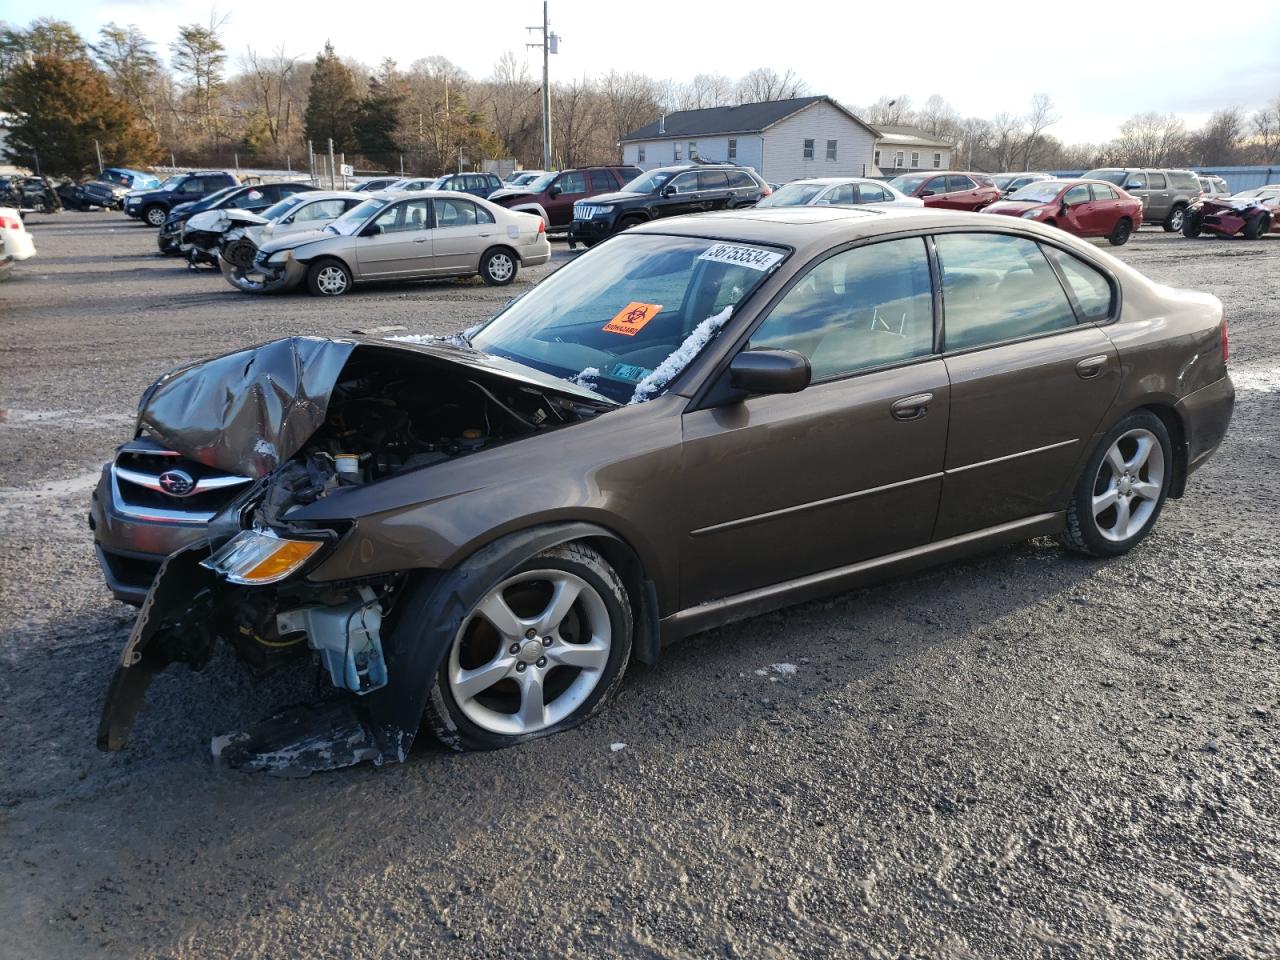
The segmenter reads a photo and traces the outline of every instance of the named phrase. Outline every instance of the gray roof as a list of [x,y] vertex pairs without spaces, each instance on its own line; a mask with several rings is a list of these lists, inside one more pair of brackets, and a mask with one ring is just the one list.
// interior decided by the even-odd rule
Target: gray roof
[[897,144],[915,144],[929,146],[954,147],[953,143],[936,137],[926,131],[919,128],[907,125],[881,125],[877,128],[880,132],[882,142]]
[[827,102],[843,112],[852,120],[878,136],[877,131],[831,98],[827,96],[811,96],[792,99],[681,111],[666,115],[664,119],[629,132],[622,137],[622,141],[673,139],[734,133],[748,133],[759,132],[819,102]]

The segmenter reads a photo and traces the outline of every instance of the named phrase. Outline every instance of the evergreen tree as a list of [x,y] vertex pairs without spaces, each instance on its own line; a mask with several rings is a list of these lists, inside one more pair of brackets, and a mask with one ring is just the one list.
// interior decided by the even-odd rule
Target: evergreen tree
[[389,67],[382,77],[370,77],[368,95],[360,102],[354,124],[355,137],[360,151],[369,160],[389,166],[401,149],[396,138],[400,110],[405,97],[398,89],[393,69]]
[[348,66],[339,59],[330,43],[326,42],[324,51],[317,57],[312,75],[304,120],[305,136],[312,141],[317,152],[328,150],[328,140],[332,138],[334,151],[345,152],[356,147],[355,123],[360,105],[354,76]]

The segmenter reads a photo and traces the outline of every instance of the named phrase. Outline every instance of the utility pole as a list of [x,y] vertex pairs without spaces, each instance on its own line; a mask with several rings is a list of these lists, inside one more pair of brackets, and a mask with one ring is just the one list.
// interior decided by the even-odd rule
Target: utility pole
[[94,144],[95,142],[95,150],[97,155],[97,159],[100,175],[103,171],[104,167],[99,142],[95,137]]
[[548,0],[543,1],[543,21],[541,26],[527,27],[529,31],[541,31],[542,37],[541,43],[530,43],[525,45],[530,48],[541,48],[543,55],[542,105],[543,115],[543,170],[551,170],[550,98],[549,83],[549,55],[558,53],[560,37],[556,34],[549,32],[549,23]]

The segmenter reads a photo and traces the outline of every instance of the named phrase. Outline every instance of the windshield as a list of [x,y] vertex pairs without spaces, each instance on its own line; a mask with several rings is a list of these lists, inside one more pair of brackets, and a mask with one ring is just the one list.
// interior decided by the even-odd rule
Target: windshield
[[662,186],[675,176],[676,172],[656,170],[647,174],[643,174],[623,186],[622,190],[626,192],[643,194],[654,193],[660,190]]
[[1053,181],[1040,181],[1023,186],[1014,192],[1007,198],[1011,201],[1026,201],[1042,203],[1048,203],[1054,200],[1062,188],[1062,183]]
[[158,189],[166,191],[173,191],[185,179],[185,175],[171,175],[158,185]]
[[265,219],[271,221],[282,217],[299,204],[306,198],[306,193],[299,193],[288,196],[262,211],[260,215]]
[[1004,176],[995,176],[994,179],[995,184],[999,189],[1004,190],[1017,179],[1017,175],[1008,175]]
[[927,174],[923,175],[918,174],[914,175],[903,175],[895,178],[889,181],[889,185],[903,193],[909,195],[913,194],[925,181],[930,175]]
[[809,203],[826,188],[826,184],[819,184],[796,182],[784,185],[769,196],[765,197],[758,203],[756,207],[776,207],[805,205]]
[[544,192],[550,185],[556,174],[554,173],[548,173],[537,177],[523,184],[524,189],[529,192],[534,193]]
[[346,236],[353,235],[369,217],[386,206],[393,201],[377,198],[370,198],[365,200],[325,226],[323,230]]
[[472,338],[473,347],[575,382],[620,403],[639,402],[656,396],[694,359],[727,322],[732,313],[786,255],[784,250],[760,245],[658,235],[622,234],[557,271],[490,321]]
[[[224,188],[216,192],[205,197],[197,202],[202,209],[212,209],[217,206],[220,202],[227,199],[234,193],[239,192],[242,188],[238,185]],[[251,191],[245,191],[246,199]]]
[[1125,181],[1127,174],[1125,170],[1103,169],[1087,171],[1083,179],[1099,179],[1110,183],[1117,186],[1121,186]]

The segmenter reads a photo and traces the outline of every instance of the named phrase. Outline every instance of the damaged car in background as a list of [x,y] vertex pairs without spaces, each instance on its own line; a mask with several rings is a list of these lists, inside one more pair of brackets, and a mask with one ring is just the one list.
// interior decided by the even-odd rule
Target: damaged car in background
[[1280,231],[1280,184],[1247,190],[1228,197],[1202,198],[1191,203],[1182,222],[1182,234],[1188,238],[1195,238],[1206,232],[1225,237],[1240,235],[1249,240],[1259,239],[1269,231]]
[[520,268],[546,263],[552,255],[542,219],[531,214],[508,211],[483,199],[451,193],[425,190],[411,193],[385,192],[366,196],[362,202],[319,230],[298,231],[263,242],[249,267],[222,258],[222,274],[235,288],[252,293],[283,292],[304,285],[313,296],[338,296],[348,293],[357,283],[479,276],[489,285],[505,285],[513,281]]
[[1130,267],[1066,233],[1025,220],[904,209],[804,207],[676,218],[636,228],[600,244],[464,335],[391,341],[293,337],[187,366],[164,376],[141,397],[135,437],[104,470],[90,516],[101,552],[160,562],[111,682],[99,728],[100,747],[122,749],[154,674],[175,662],[202,669],[223,643],[259,672],[307,655],[328,680],[329,695],[214,740],[214,754],[230,766],[298,774],[360,762],[402,762],[422,725],[453,749],[496,749],[560,731],[589,719],[617,689],[629,661],[656,662],[663,644],[717,625],[1027,537],[1058,534],[1069,547],[1103,557],[1134,548],[1222,441],[1233,408],[1225,319],[1217,298],[1154,284]]
[[316,190],[311,184],[295,181],[231,186],[198,200],[177,204],[169,211],[157,235],[157,247],[162,254],[187,257],[193,267],[199,261],[190,259],[191,246],[184,237],[186,225],[191,217],[207,211],[238,210],[254,213],[265,210],[286,197]]
[[224,259],[232,266],[247,270],[252,268],[259,247],[264,243],[291,233],[319,229],[357,205],[365,197],[357,192],[312,190],[287,196],[258,213],[233,206],[207,210],[192,215],[182,229],[181,247],[190,262],[217,265]]

